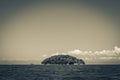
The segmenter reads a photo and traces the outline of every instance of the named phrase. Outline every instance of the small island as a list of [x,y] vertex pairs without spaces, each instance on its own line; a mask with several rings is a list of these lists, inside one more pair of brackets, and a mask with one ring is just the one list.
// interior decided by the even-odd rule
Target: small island
[[42,64],[60,64],[73,65],[82,65],[86,63],[81,59],[78,59],[75,57],[68,55],[54,55],[56,56],[52,56],[43,60],[41,63]]

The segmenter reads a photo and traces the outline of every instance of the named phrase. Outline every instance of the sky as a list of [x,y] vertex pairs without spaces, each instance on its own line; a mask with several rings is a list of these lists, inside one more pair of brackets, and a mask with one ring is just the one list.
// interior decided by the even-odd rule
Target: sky
[[1,0],[0,3],[0,57],[0,61],[6,60],[10,61],[11,60],[15,61],[18,60],[36,60],[41,61],[46,58],[52,55],[61,54],[67,54],[75,56],[84,59],[87,64],[92,63],[90,64],[98,63],[96,64],[103,63],[113,63],[115,64],[120,63],[120,35],[119,37],[120,31],[120,4],[119,6],[120,1],[118,0],[56,0],[50,0],[52,1],[46,0]]

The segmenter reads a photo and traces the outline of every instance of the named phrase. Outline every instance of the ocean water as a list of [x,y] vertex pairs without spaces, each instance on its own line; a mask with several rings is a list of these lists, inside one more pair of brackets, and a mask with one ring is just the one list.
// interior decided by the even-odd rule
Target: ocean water
[[0,80],[120,80],[120,65],[0,65]]

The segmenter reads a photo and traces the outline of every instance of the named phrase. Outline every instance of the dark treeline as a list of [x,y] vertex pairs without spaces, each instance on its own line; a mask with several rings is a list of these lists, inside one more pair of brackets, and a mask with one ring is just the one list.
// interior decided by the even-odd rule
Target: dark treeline
[[68,55],[54,55],[56,56],[52,56],[48,58],[47,58],[40,63],[45,64],[79,64],[77,65],[81,64],[85,64],[85,63],[82,59],[78,59],[75,57]]

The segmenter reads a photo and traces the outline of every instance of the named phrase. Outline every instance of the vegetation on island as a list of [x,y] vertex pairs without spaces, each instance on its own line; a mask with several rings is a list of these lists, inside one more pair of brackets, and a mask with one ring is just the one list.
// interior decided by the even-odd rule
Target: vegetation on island
[[56,56],[52,56],[48,58],[47,58],[40,63],[43,64],[62,64],[73,65],[71,64],[75,65],[78,65],[85,64],[85,63],[82,59],[78,59],[75,57],[68,55],[54,55]]

